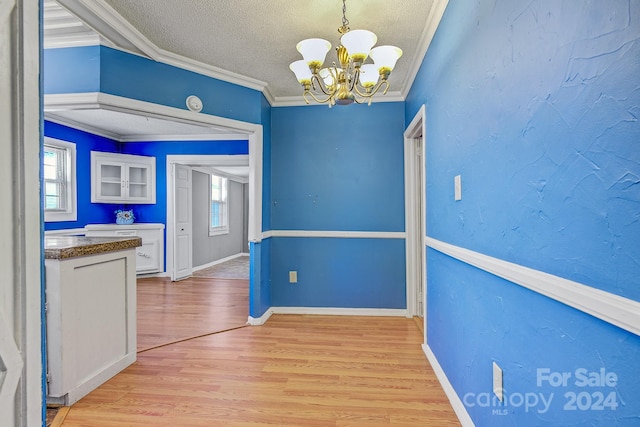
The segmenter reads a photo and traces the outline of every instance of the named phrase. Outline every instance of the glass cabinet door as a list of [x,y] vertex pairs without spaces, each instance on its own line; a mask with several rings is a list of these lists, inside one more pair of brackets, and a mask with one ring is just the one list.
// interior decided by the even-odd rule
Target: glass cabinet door
[[150,166],[146,165],[138,165],[132,164],[128,166],[128,181],[127,179],[128,197],[131,199],[147,199],[149,196],[149,186]]
[[98,189],[98,198],[105,200],[123,198],[125,195],[124,164],[115,162],[101,161],[98,164]]

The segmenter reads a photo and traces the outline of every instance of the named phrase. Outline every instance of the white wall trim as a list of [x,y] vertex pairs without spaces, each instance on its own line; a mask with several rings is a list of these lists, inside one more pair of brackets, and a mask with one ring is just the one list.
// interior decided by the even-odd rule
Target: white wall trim
[[[406,300],[408,316],[418,315],[423,317],[426,325],[426,294],[427,281],[426,266],[426,248],[422,243],[424,232],[426,228],[426,196],[424,192],[426,185],[426,106],[423,104],[403,133],[404,141],[404,166],[405,214],[405,221],[406,237],[405,241],[406,255]],[[417,290],[421,287],[425,302],[422,313],[418,313],[418,305],[416,300]],[[421,137],[423,141],[418,152],[416,140]],[[416,165],[415,159],[419,156],[421,165]],[[423,197],[418,200],[418,191],[423,192]],[[424,342],[427,342],[425,326],[425,333]]]
[[425,56],[437,30],[445,10],[448,4],[449,0],[435,0],[433,3],[426,21],[426,24],[422,31],[419,41],[418,47],[416,51],[417,53],[413,59],[408,72],[401,91],[406,99],[406,97],[416,78]]
[[577,309],[640,336],[640,302],[563,278],[502,260],[437,240],[426,236],[425,241],[426,245],[438,251],[519,285]]
[[455,390],[449,381],[444,371],[438,361],[435,355],[427,344],[423,344],[422,348],[429,362],[452,406],[459,420],[463,427],[472,427],[475,425],[468,413],[463,403],[460,399]]
[[274,314],[318,315],[362,316],[397,317],[406,317],[406,309],[361,308],[305,307],[270,307],[260,318],[254,318],[249,315],[248,324],[255,326],[262,325]]
[[406,309],[365,308],[352,308],[330,307],[271,307],[272,314],[288,314],[311,315],[332,315],[355,316],[374,316],[397,317],[406,317]]
[[[260,91],[272,107],[295,106],[303,106],[307,105],[302,96],[273,97],[266,82],[235,73],[164,50],[154,44],[103,0],[59,0],[59,3],[92,28],[99,36],[92,39],[94,45],[100,43],[119,50],[146,57],[156,61],[194,72],[223,81]],[[413,83],[447,6],[449,0],[435,0],[432,6],[421,34],[416,56],[410,66],[409,71],[402,87],[383,96],[374,97],[372,102],[404,102]],[[60,41],[55,47],[87,46],[90,42],[85,36],[77,40]],[[313,103],[309,105],[320,105]]]
[[251,316],[248,317],[248,319],[247,323],[252,326],[259,326],[265,324],[269,318],[270,318],[273,313],[273,311],[270,307],[263,315],[258,318],[255,318]]
[[389,239],[404,239],[406,234],[405,232],[387,232],[365,231],[331,231],[309,230],[271,230],[262,233],[262,238],[264,239],[274,237],[299,237],[322,238],[366,238]]
[[107,40],[120,50],[144,56],[153,60],[228,82],[259,91],[263,91],[266,86],[265,82],[235,73],[188,58],[173,53],[160,48],[154,44],[103,0],[59,0],[59,3],[83,21],[103,38]]
[[220,264],[246,255],[242,253],[238,253],[238,254],[233,255],[214,261],[201,265],[193,267],[192,270],[193,272],[205,269]]

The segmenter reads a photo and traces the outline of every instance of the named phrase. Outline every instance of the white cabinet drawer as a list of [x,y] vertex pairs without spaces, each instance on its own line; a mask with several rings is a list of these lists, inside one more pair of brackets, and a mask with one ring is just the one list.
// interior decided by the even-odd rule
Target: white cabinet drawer
[[130,225],[102,224],[90,224],[85,227],[85,235],[89,237],[129,237],[136,236],[142,238],[142,246],[136,249],[136,274],[156,273],[164,271],[164,224],[139,223]]

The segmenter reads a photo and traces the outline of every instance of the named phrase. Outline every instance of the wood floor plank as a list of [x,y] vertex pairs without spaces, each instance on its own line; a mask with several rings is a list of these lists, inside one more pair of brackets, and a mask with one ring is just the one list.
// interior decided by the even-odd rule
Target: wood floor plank
[[[455,426],[460,424],[421,349],[422,334],[412,319],[385,317],[274,315],[265,325],[236,329],[156,348],[139,353],[137,362],[74,405],[69,411],[62,426],[121,427],[127,426],[236,427],[294,426],[301,427]],[[171,305],[190,300],[159,278],[140,288],[139,300],[149,297],[141,306],[152,314],[145,315],[143,334],[147,336],[147,345],[156,339],[176,336],[185,331],[203,330],[201,324],[189,328],[188,322],[206,322],[207,326],[224,324],[205,308],[197,308],[194,301],[198,299],[205,305],[225,291],[221,286],[207,294],[204,278],[182,288],[192,293],[191,305],[182,318],[178,308]],[[153,313],[160,306],[170,306],[170,314]],[[174,328],[168,325],[175,320],[181,324]],[[156,290],[150,289],[152,283],[161,284]]]

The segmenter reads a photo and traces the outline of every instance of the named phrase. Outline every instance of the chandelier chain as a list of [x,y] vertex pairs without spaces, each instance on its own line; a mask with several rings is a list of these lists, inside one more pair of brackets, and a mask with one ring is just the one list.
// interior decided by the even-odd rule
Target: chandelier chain
[[341,34],[345,34],[345,33],[349,32],[350,28],[349,27],[349,21],[346,17],[346,0],[342,0],[343,4],[342,12],[343,16],[342,17],[342,25],[338,30]]

